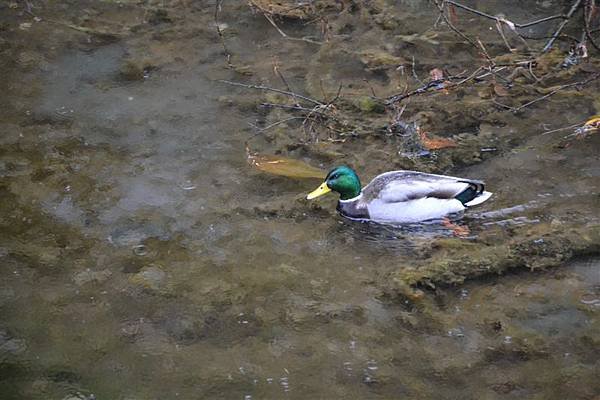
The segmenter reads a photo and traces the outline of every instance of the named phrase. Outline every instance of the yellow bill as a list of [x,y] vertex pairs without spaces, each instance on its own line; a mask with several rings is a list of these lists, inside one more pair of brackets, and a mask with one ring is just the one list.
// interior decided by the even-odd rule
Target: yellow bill
[[332,191],[331,190],[328,186],[326,182],[323,182],[319,187],[307,195],[306,199],[310,200],[325,194]]

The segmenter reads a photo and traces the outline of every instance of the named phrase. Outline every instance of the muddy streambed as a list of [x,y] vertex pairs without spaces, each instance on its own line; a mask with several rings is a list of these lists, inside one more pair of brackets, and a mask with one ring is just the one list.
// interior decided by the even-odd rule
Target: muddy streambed
[[[574,130],[553,130],[583,122],[600,112],[597,53],[562,68],[569,49],[568,36],[580,34],[571,24],[553,50],[515,73],[514,64],[530,58],[546,42],[507,36],[512,54],[492,23],[454,9],[449,17],[460,30],[481,40],[499,70],[494,82],[487,77],[385,104],[386,97],[416,89],[440,73],[460,81],[489,60],[447,27],[433,4],[419,1],[321,2],[281,9],[283,2],[223,2],[215,19],[215,2],[185,1],[36,1],[0,3],[0,197],[0,391],[2,399],[212,399],[313,398],[504,399],[593,399],[598,393],[600,318],[600,135],[569,136]],[[320,182],[265,174],[248,165],[246,145],[254,152],[295,159],[325,170],[342,162],[354,166],[364,182],[386,170],[405,168],[484,179],[495,196],[457,221],[461,234],[440,224],[389,227],[350,222],[337,217],[334,196],[309,203],[303,197]],[[494,2],[470,1],[468,5],[523,22],[568,11],[569,2]],[[293,96],[226,84],[222,80],[279,88],[318,100],[322,107],[303,114],[306,103]],[[548,37],[556,25],[538,24],[521,33],[530,37]],[[575,81],[587,84],[565,88],[518,111],[519,106]]]

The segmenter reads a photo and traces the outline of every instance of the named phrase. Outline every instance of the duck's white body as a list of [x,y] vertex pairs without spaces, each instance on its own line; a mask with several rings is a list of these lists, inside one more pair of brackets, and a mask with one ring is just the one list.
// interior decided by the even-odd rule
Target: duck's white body
[[460,201],[453,199],[446,199],[424,198],[422,199],[412,200],[395,203],[390,203],[377,199],[367,205],[370,220],[381,222],[411,223],[441,218],[449,214],[461,212],[466,208]]
[[370,220],[378,222],[395,223],[412,223],[441,218],[447,215],[463,211],[469,206],[477,205],[489,199],[492,193],[484,191],[484,186],[482,182],[468,179],[409,171],[393,171],[379,175],[363,188],[360,194],[355,198],[339,201],[338,210],[345,216],[352,218]]

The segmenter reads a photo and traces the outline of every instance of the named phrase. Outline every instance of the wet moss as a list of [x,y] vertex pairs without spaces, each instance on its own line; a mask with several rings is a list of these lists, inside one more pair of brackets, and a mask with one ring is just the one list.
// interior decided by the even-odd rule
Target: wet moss
[[501,274],[516,268],[540,269],[559,266],[576,257],[600,254],[600,226],[572,228],[566,231],[553,228],[551,224],[542,224],[503,244],[489,245],[485,247],[457,239],[443,239],[437,241],[438,251],[432,258],[416,268],[402,268],[387,275],[383,286],[385,294],[406,296],[414,285],[433,288],[439,285],[444,286],[460,284],[467,280],[491,274]]
[[364,96],[358,99],[357,99],[355,104],[357,108],[361,111],[365,113],[381,113],[385,112],[385,108],[382,103],[368,96]]

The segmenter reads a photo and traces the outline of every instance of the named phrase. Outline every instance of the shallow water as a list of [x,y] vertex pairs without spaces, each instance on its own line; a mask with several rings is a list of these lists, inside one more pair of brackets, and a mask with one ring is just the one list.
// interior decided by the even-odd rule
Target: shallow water
[[[498,398],[590,399],[599,392],[600,264],[596,258],[562,262],[579,254],[566,244],[563,258],[546,249],[550,231],[579,231],[584,238],[599,225],[598,135],[557,150],[554,146],[564,134],[541,135],[546,123],[556,127],[586,119],[595,109],[585,98],[557,98],[524,115],[506,116],[496,125],[491,117],[446,121],[450,134],[469,133],[500,149],[492,155],[478,153],[476,162],[453,163],[441,172],[486,180],[495,197],[458,221],[471,229],[468,237],[454,238],[450,230],[438,224],[392,227],[358,223],[338,218],[333,197],[308,204],[302,197],[320,182],[271,176],[252,169],[246,162],[245,143],[255,132],[250,124],[266,125],[274,116],[256,105],[264,100],[258,93],[224,85],[219,79],[255,82],[281,87],[272,65],[277,57],[291,87],[311,92],[319,75],[326,91],[342,79],[351,81],[346,90],[359,92],[367,77],[379,92],[394,80],[353,60],[349,48],[374,45],[380,32],[361,25],[351,26],[352,41],[323,46],[283,39],[261,15],[252,12],[245,3],[224,4],[219,19],[238,73],[228,69],[214,25],[214,2],[69,2],[49,4],[33,2],[36,22],[18,6],[2,5],[2,73],[1,150],[0,391],[5,399],[38,398],[156,399],[161,398],[413,398],[417,399]],[[426,275],[410,299],[399,293],[405,271],[422,271],[444,258],[476,257],[491,247],[511,243],[515,237],[531,241],[529,268],[562,264],[550,273],[517,272],[503,277],[485,277],[456,288],[435,285],[440,275]],[[342,161],[362,168],[363,181],[397,165],[398,145],[396,138],[360,137],[335,146],[340,159],[293,151],[301,130],[292,124],[279,133],[261,135],[251,143],[260,151],[285,153],[326,169]],[[435,22],[436,13],[418,2],[384,3],[406,27],[405,36]],[[444,48],[400,44],[394,50],[406,58],[418,54],[422,76],[449,54]],[[523,20],[553,13],[543,1],[533,10],[510,9]],[[319,34],[315,27],[287,21],[287,33],[298,37]],[[466,50],[454,53],[447,63],[456,69],[473,61]],[[65,22],[119,35],[113,38],[70,29]],[[449,100],[435,98],[427,111],[441,113]],[[425,161],[424,167],[436,168],[447,159],[441,154]],[[597,241],[579,252],[597,255]],[[467,270],[467,278],[482,274]]]

